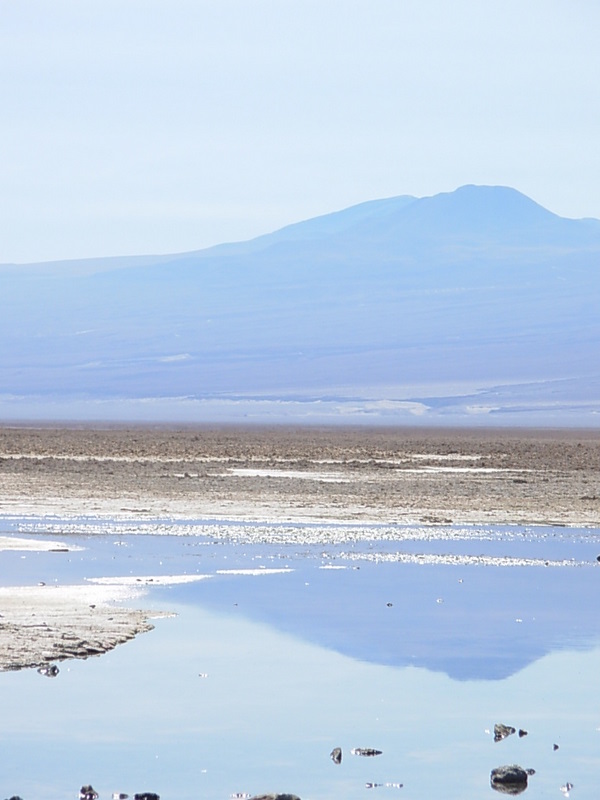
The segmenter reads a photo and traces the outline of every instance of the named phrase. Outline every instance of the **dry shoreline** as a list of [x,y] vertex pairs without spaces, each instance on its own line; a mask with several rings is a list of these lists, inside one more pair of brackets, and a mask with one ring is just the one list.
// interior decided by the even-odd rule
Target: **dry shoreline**
[[[0,517],[117,518],[141,522],[152,518],[232,520],[275,522],[419,523],[428,525],[456,523],[541,524],[600,527],[600,431],[287,428],[184,427],[127,427],[65,428],[0,426]],[[150,613],[114,604],[140,596],[139,588],[123,583],[0,588],[0,671],[45,665],[57,661],[100,654],[152,627]],[[0,541],[0,549],[32,548],[31,540]],[[37,546],[49,550],[68,546],[39,538]]]

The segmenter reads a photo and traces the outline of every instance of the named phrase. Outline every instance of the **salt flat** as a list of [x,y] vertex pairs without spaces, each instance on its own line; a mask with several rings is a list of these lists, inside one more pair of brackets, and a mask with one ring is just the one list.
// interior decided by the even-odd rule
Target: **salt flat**
[[18,427],[0,426],[0,514],[71,517],[86,516],[139,520],[151,518],[237,520],[274,522],[455,523],[600,525],[600,431],[505,429],[404,429],[248,427]]

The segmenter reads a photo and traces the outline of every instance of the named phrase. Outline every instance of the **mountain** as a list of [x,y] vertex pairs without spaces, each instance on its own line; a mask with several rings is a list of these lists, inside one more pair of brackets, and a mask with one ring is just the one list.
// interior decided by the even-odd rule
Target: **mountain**
[[510,187],[464,186],[456,191],[423,198],[405,196],[373,201],[287,227],[256,239],[183,254],[0,267],[0,417],[201,420],[252,419],[274,421],[597,425],[600,408],[598,353],[600,341],[600,221],[562,219]]

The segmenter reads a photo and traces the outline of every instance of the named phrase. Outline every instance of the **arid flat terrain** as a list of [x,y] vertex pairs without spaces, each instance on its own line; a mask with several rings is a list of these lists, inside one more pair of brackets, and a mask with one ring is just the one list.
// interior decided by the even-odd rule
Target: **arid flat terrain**
[[390,523],[516,523],[600,526],[600,431],[505,430],[241,427],[4,427],[0,427],[0,515],[108,516],[146,519],[150,517],[316,522],[327,521]]

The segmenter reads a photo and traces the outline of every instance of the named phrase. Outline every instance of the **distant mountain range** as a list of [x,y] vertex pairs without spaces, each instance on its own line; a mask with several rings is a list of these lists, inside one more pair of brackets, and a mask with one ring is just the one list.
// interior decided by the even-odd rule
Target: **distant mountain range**
[[0,266],[0,419],[41,419],[386,423],[395,424],[534,424],[597,426],[600,420],[600,221],[562,219],[510,187],[465,186],[453,192],[422,198],[405,196],[373,201],[290,226],[247,242],[226,244],[192,253]]

